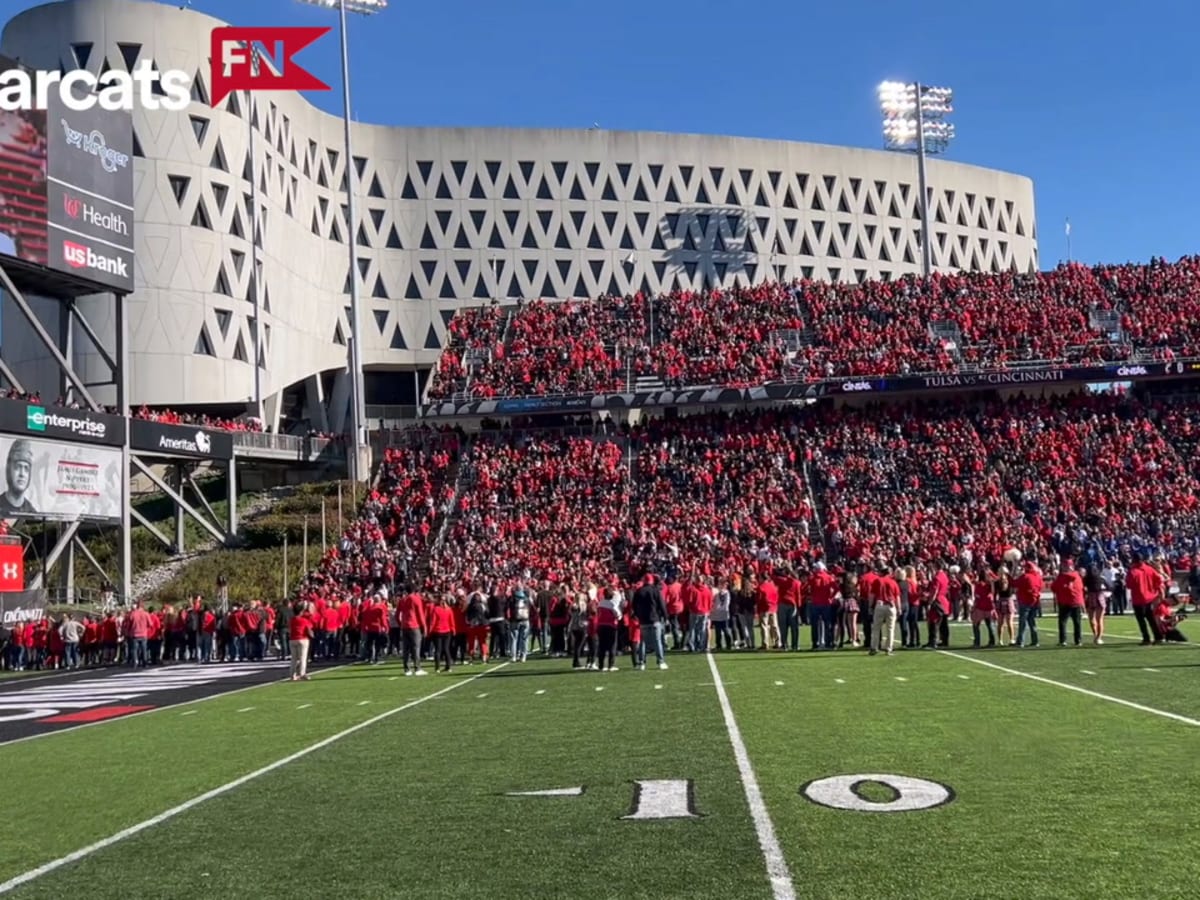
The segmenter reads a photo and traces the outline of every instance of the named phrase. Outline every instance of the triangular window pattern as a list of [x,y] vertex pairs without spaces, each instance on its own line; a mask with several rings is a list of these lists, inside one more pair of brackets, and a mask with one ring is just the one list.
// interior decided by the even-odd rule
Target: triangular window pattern
[[368,192],[368,196],[374,199],[386,199],[377,173],[373,175],[371,185]]
[[244,363],[248,362],[248,357],[243,334],[239,332],[235,346],[233,357],[235,361]]
[[390,230],[386,246],[389,249],[403,249],[399,235],[395,225],[393,224]]
[[217,137],[217,145],[213,150],[212,162],[209,163],[210,166],[220,172],[229,172],[229,167],[225,161],[225,152],[221,147],[221,139]]
[[213,343],[210,337],[206,326],[202,326],[193,350],[194,354],[212,357],[216,356]]
[[430,324],[425,341],[424,348],[428,350],[436,350],[442,348],[434,326]]
[[[206,105],[210,105],[207,92],[203,79],[202,72],[198,70],[192,80],[191,93],[191,99],[196,102]],[[230,96],[229,112],[235,115],[239,115],[239,112],[235,109],[232,92]]]
[[376,322],[378,331],[382,336],[384,333],[388,318],[388,310],[372,310]]
[[73,56],[76,62],[76,68],[86,70],[94,44],[90,42],[72,43],[71,48]]
[[332,339],[334,344],[341,346],[346,346],[346,340],[340,319],[335,326],[335,331]]
[[139,138],[135,129],[132,133],[132,153],[135,158],[146,158]]
[[213,291],[214,293],[226,296],[232,296],[230,283],[223,263],[219,269]]
[[419,199],[411,176],[407,176],[401,193],[401,199],[408,200],[415,200]]
[[177,202],[181,207],[186,197],[190,181],[190,177],[179,175],[172,175],[168,174],[168,180],[171,191]]
[[230,310],[214,309],[214,313],[216,317],[219,330],[223,338],[228,336],[229,327],[232,319],[232,315]]
[[208,214],[202,199],[201,199],[196,208],[191,221],[192,226],[211,230],[212,228]]
[[192,129],[198,145],[202,145],[206,136],[209,125],[209,120],[203,117],[193,115],[189,117]]
[[406,299],[421,299],[422,295],[418,285],[415,279],[415,275],[411,275],[406,289],[405,296]]
[[211,186],[213,194],[218,210],[223,213],[224,212],[229,190],[227,186],[214,182]]
[[399,325],[397,324],[393,333],[390,345],[390,349],[403,350],[407,350],[408,348]]
[[124,62],[127,71],[132,72],[142,49],[142,45],[134,43],[124,43],[118,42],[117,46]]

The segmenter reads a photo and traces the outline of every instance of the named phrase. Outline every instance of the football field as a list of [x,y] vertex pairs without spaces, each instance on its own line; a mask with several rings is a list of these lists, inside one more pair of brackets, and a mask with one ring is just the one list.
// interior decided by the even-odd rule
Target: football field
[[[1180,898],[1198,895],[1200,828],[1200,646],[1145,647],[1115,636],[1104,647],[921,651],[869,658],[864,652],[673,654],[669,671],[633,671],[626,656],[617,673],[572,672],[566,660],[460,667],[448,676],[401,678],[399,665],[349,666],[319,672],[310,683],[279,683],[0,746],[0,894],[13,898],[242,896],[260,898],[683,898]],[[1109,621],[1114,635],[1133,635],[1133,622]]]

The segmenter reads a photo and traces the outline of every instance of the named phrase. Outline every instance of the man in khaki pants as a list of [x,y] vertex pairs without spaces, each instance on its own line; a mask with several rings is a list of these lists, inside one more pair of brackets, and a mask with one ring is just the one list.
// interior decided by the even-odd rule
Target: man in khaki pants
[[879,583],[879,598],[874,610],[873,627],[870,655],[876,655],[880,649],[886,630],[886,655],[893,655],[895,630],[901,595],[897,575],[890,573],[883,573]]
[[301,604],[289,623],[289,637],[291,657],[291,681],[308,680],[307,667],[310,643],[314,633],[314,626],[310,614],[310,608],[308,604]]

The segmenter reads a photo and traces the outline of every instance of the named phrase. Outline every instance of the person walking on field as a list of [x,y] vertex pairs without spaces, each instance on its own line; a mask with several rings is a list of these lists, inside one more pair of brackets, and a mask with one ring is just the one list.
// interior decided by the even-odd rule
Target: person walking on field
[[1066,625],[1069,619],[1073,626],[1074,645],[1079,646],[1082,642],[1082,613],[1085,602],[1083,579],[1076,570],[1074,562],[1067,558],[1063,563],[1060,572],[1051,584],[1051,588],[1058,612],[1059,647],[1067,646],[1066,633]]
[[1039,641],[1036,619],[1041,603],[1041,595],[1043,588],[1043,579],[1041,573],[1032,560],[1026,560],[1024,565],[1025,571],[1017,579],[1014,586],[1018,605],[1019,622],[1016,646],[1020,648],[1025,646],[1027,628],[1030,636],[1029,646],[1037,648]]
[[875,655],[883,648],[888,656],[894,655],[895,631],[901,597],[901,593],[897,576],[903,577],[903,573],[901,569],[895,574],[883,573],[878,580],[877,598],[873,616],[873,632],[870,655]]
[[1162,639],[1155,624],[1154,607],[1160,600],[1165,599],[1166,585],[1160,573],[1147,563],[1143,554],[1134,553],[1134,560],[1125,577],[1127,592],[1143,639],[1141,644],[1161,643]]
[[302,603],[297,605],[294,613],[289,622],[289,643],[291,647],[291,658],[290,673],[292,681],[310,680],[307,671],[310,644],[315,632],[308,605]]

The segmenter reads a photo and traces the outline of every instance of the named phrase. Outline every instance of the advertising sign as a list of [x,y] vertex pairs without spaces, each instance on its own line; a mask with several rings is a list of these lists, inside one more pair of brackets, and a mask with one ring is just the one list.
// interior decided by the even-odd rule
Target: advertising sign
[[205,429],[193,426],[171,425],[140,419],[130,419],[130,446],[134,451],[157,453],[170,456],[185,456],[194,458],[227,460],[233,457],[233,438],[229,432]]
[[[0,107],[0,253],[34,264],[42,265],[126,294],[133,290],[133,190],[132,117],[128,111],[105,109],[98,105],[67,102],[60,91],[50,92],[44,108],[20,109]],[[0,56],[0,73],[24,72],[13,60]]]
[[0,593],[20,592],[24,590],[24,548],[19,539],[17,540],[0,543]]
[[0,435],[0,457],[4,465],[0,506],[0,519],[37,518],[73,521],[79,519],[101,521],[119,521],[121,516],[122,476],[122,451],[102,447]]

